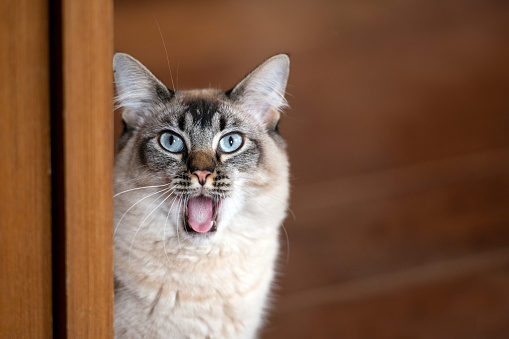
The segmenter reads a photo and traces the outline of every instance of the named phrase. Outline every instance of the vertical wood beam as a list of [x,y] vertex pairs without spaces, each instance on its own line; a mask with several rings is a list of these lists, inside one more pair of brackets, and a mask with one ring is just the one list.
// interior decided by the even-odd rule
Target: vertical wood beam
[[47,0],[0,1],[0,147],[1,151],[0,170],[0,338],[52,338],[51,222],[51,179],[50,138],[48,5]]
[[57,206],[54,210],[55,218],[59,218],[54,230],[54,239],[61,237],[54,252],[60,254],[54,264],[58,272],[55,293],[61,293],[55,302],[57,310],[55,331],[58,337],[77,338],[113,338],[113,247],[112,240],[113,206],[112,200],[113,192],[113,117],[112,108],[113,86],[112,64],[113,46],[113,0],[89,0],[85,1],[59,0],[52,11],[55,19],[52,38],[56,40],[54,44],[53,70],[56,78],[55,89],[60,93],[53,97],[54,106],[54,163],[59,164],[53,184],[58,193],[55,198]]

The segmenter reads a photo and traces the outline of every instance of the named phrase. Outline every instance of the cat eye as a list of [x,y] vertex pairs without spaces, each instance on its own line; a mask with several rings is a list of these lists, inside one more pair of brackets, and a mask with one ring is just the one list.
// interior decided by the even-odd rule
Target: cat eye
[[239,149],[243,144],[243,138],[240,134],[234,133],[227,135],[220,139],[219,144],[219,150],[225,153],[230,153],[235,151]]
[[181,137],[173,133],[169,132],[165,132],[163,133],[162,133],[159,139],[160,145],[164,148],[170,152],[174,153],[178,153],[182,151],[183,150],[185,145],[184,142]]

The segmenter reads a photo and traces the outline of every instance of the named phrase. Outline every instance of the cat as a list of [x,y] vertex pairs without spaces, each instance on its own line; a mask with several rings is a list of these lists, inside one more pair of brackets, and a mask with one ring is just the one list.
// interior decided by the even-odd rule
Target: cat
[[289,73],[289,59],[287,55],[277,55],[264,62],[229,91],[210,89],[181,91],[168,88],[137,60],[127,54],[116,53],[113,62],[118,107],[122,109],[124,131],[119,139],[114,171],[115,203],[114,243],[115,305],[115,338],[253,338],[257,336],[265,314],[279,248],[279,230],[287,211],[289,195],[289,166],[285,142],[278,132],[280,113],[287,105],[284,95]]

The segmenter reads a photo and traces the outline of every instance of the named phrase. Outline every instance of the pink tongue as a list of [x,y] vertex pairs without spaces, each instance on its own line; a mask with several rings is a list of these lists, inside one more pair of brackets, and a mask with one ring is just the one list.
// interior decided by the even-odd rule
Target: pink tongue
[[188,202],[188,222],[192,229],[197,232],[202,233],[208,232],[211,228],[213,224],[212,218],[213,214],[213,205],[212,200],[213,199],[201,196],[199,197],[191,198]]

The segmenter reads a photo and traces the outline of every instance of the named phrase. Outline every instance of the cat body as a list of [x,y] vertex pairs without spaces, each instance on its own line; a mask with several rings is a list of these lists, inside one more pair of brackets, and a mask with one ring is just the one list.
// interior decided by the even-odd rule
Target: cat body
[[140,63],[126,54],[117,53],[113,59],[119,106],[123,107],[124,132],[119,141],[119,151],[115,164],[115,338],[255,338],[261,324],[275,270],[280,226],[285,216],[288,202],[288,163],[284,142],[278,132],[279,110],[287,104],[283,96],[288,75],[289,61],[285,54],[268,59],[230,91],[213,90],[175,91],[167,88]]

